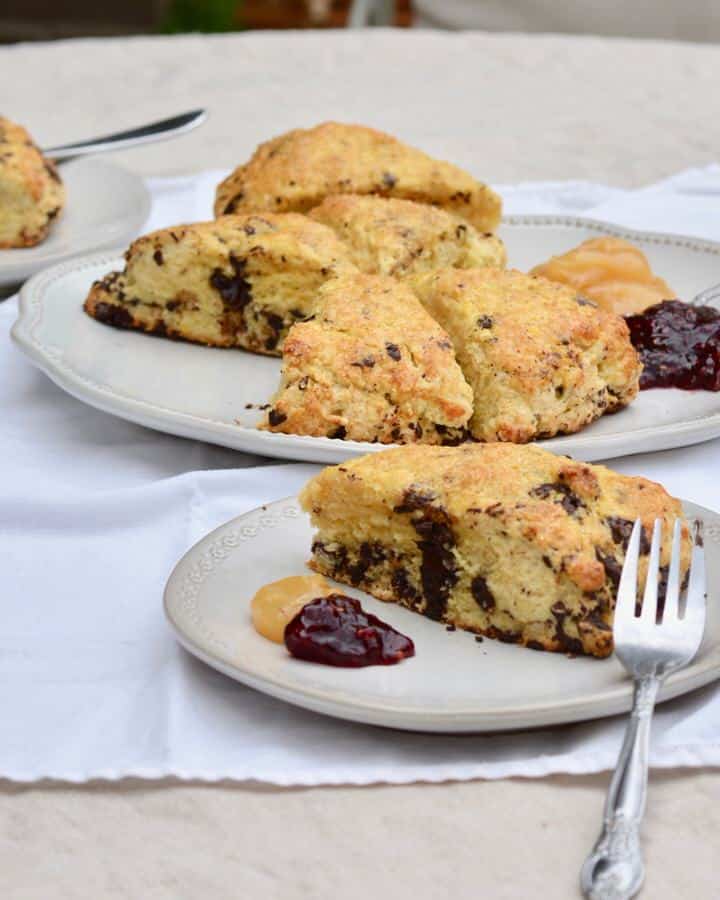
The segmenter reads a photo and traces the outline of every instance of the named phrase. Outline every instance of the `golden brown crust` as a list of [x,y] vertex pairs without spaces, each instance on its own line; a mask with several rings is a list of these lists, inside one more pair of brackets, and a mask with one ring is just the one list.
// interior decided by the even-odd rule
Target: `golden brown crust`
[[[325,469],[305,486],[300,501],[318,530],[313,547],[312,567],[342,582],[357,585],[380,599],[396,601],[428,616],[485,635],[541,649],[605,656],[612,652],[612,618],[618,582],[633,521],[639,517],[644,524],[640,576],[644,578],[653,523],[657,517],[665,522],[661,564],[667,573],[673,520],[682,515],[681,504],[654,482],[556,456],[537,447],[502,444],[467,444],[457,448],[410,446],[370,455]],[[687,571],[691,541],[685,526],[682,571]]]
[[576,294],[573,289],[515,271],[486,268],[461,271],[448,269],[411,279],[411,285],[431,315],[447,330],[454,343],[459,363],[474,392],[475,410],[470,429],[477,439],[520,443],[561,433],[573,433],[605,413],[624,407],[637,395],[641,365],[624,320]]
[[386,443],[415,441],[442,442],[448,430],[463,427],[471,414],[471,393],[457,365],[447,334],[431,319],[408,288],[391,278],[354,274],[331,280],[320,291],[314,320],[293,325],[284,344],[281,384],[262,427],[271,431]]
[[224,217],[211,222],[177,226],[147,234],[133,243],[127,253],[125,271],[112,273],[94,284],[84,306],[89,314],[105,324],[218,347],[240,347],[264,354],[279,355],[286,332],[292,323],[312,314],[319,286],[340,272],[355,271],[346,251],[331,229],[298,214],[256,214]]
[[491,234],[480,234],[473,226],[458,221],[457,217],[439,208],[407,200],[366,195],[341,194],[329,196],[308,214],[311,218],[332,228],[348,248],[353,261],[364,273],[386,275],[401,278],[445,267],[466,268],[487,266],[504,267],[506,260],[505,248],[500,238]]
[[65,190],[54,163],[44,157],[32,140],[25,128],[0,116],[0,248],[27,247],[36,245],[46,238],[53,220],[60,214],[65,200]]
[[482,233],[495,231],[500,221],[502,201],[490,188],[452,164],[437,160],[385,133],[363,126],[328,122],[306,130],[298,129],[279,136],[259,146],[250,160],[236,169],[217,189],[215,215],[261,210],[306,212],[321,203],[326,196],[333,194],[371,194],[408,199],[441,207],[473,225]]

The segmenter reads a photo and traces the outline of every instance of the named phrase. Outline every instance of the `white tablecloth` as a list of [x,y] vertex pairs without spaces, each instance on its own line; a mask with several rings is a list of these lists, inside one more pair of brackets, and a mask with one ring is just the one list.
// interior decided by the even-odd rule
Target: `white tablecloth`
[[[176,645],[163,619],[160,600],[164,581],[178,557],[210,528],[263,502],[294,493],[317,468],[305,465],[250,466],[261,461],[240,454],[151,432],[96,411],[63,394],[9,345],[8,330],[16,312],[14,299],[0,306],[0,407],[3,411],[0,450],[5,472],[0,489],[1,558],[4,572],[0,653],[0,706],[3,710],[0,775],[22,781],[50,777],[74,781],[125,776],[256,779],[286,785],[540,776],[552,772],[593,772],[613,765],[623,722],[611,720],[512,736],[452,737],[401,734],[327,719],[283,704],[237,684],[194,661]],[[634,194],[585,182],[501,187],[508,212],[583,211],[624,224],[720,238],[720,223],[712,213],[720,190],[720,168],[692,171]],[[710,687],[663,706],[656,717],[652,761],[655,766],[720,765],[720,690]],[[660,480],[674,494],[720,509],[720,485],[713,477],[720,459],[720,441],[685,449],[612,461],[615,468]],[[215,173],[195,178],[153,180],[153,226],[206,216]]]

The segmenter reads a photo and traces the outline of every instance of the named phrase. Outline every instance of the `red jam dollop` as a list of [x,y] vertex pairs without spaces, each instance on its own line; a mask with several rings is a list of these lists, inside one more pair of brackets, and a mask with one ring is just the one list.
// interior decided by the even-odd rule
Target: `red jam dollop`
[[413,641],[375,616],[364,611],[358,600],[336,593],[313,600],[306,604],[288,624],[284,634],[285,643],[290,653],[297,658],[338,667],[362,667],[372,665],[392,665],[415,654]]
[[678,300],[667,300],[649,307],[644,312],[626,317],[632,342],[644,363],[640,383],[640,388],[673,387],[689,390],[703,389],[720,392],[720,312],[709,306],[694,306]]

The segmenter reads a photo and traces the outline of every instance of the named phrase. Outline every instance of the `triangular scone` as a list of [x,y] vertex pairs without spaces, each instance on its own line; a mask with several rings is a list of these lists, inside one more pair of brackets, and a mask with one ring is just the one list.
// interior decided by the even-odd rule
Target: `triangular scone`
[[84,309],[97,320],[111,325],[219,347],[237,347],[278,356],[289,325],[312,314],[318,289],[330,278],[342,272],[355,271],[346,250],[332,230],[299,214],[267,214],[222,217],[212,222],[176,226],[151,233],[134,242],[126,254],[126,266],[123,272],[114,272],[93,285]]
[[281,385],[271,404],[263,428],[272,431],[385,443],[422,441],[436,444],[452,438],[468,422],[472,409],[472,394],[455,360],[452,345],[445,331],[428,315],[408,288],[392,278],[357,274],[344,276],[327,283],[320,291],[314,320],[293,325],[284,344]]
[[215,215],[260,210],[305,212],[321,203],[326,196],[339,193],[368,194],[409,199],[441,207],[474,225],[481,233],[494,231],[500,222],[502,201],[496,193],[461,169],[447,162],[437,160],[389,135],[365,126],[327,122],[306,130],[294,130],[261,144],[247,163],[238,167],[217,189]]
[[625,320],[596,306],[568,287],[516,271],[485,268],[466,270],[447,269],[413,279],[412,286],[430,314],[447,330],[454,344],[458,361],[474,393],[474,412],[469,430],[478,440],[522,442],[576,431],[606,413],[622,408],[637,395],[641,363],[631,343]]
[[505,248],[500,238],[491,234],[480,234],[471,224],[459,222],[455,216],[439,208],[412,201],[366,195],[341,194],[328,197],[308,214],[311,218],[332,228],[348,248],[353,261],[364,273],[388,275],[399,278],[445,267],[465,268],[489,266],[504,267],[506,260]]
[[52,161],[45,158],[33,142],[26,129],[0,116],[0,248],[33,246],[44,240],[54,219],[58,216],[65,202],[65,190],[56,168]]
[[[642,519],[640,581],[644,580],[654,519],[664,519],[661,571],[667,577],[674,518],[683,516],[681,504],[656,483],[551,454],[538,447],[471,443],[456,447],[403,447],[372,454],[325,469],[308,483],[299,497],[315,528],[311,568],[336,580],[359,587],[382,600],[394,601],[432,618],[503,641],[546,650],[606,656],[612,651],[612,618],[621,570],[634,519]],[[687,572],[691,539],[684,525],[682,571]]]

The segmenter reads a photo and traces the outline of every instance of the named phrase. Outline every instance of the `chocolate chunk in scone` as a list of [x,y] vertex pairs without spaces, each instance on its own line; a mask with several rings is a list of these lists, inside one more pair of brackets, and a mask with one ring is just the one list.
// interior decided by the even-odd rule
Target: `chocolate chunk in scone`
[[125,270],[108,275],[94,284],[84,306],[89,315],[107,324],[219,347],[240,347],[264,354],[279,355],[288,329],[294,322],[312,315],[318,290],[329,279],[340,273],[355,270],[345,249],[332,230],[301,215],[289,213],[222,217],[212,222],[177,226],[148,234],[133,243],[127,253]]

